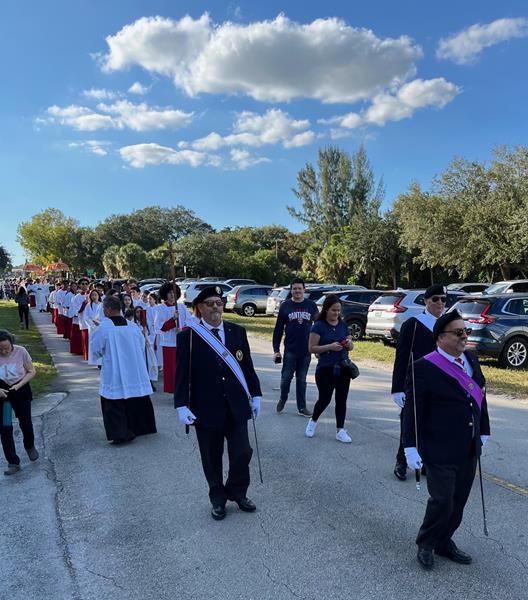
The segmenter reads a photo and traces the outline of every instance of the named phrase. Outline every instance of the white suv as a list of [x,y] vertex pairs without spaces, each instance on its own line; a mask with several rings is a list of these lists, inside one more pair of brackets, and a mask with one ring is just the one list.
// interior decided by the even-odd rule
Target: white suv
[[224,294],[232,289],[232,286],[226,284],[222,282],[210,281],[199,281],[195,282],[192,282],[182,291],[181,300],[186,306],[191,306],[194,299],[203,289],[213,286],[217,286],[221,288],[223,294]]
[[[425,305],[424,295],[425,289],[417,290],[397,290],[384,293],[371,304],[368,310],[367,324],[365,334],[370,337],[380,339],[386,343],[395,342],[399,334],[402,325],[404,321],[423,312]],[[446,309],[450,308],[462,297],[467,296],[465,292],[448,291],[447,296]]]

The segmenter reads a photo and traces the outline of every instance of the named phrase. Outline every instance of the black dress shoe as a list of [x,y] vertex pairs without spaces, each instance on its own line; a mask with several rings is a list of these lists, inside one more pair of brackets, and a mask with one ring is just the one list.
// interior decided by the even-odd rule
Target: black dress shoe
[[398,479],[403,481],[406,480],[407,465],[403,463],[397,462],[394,468],[394,474],[397,478]]
[[429,549],[418,547],[417,557],[418,561],[425,570],[431,570],[434,566],[434,558],[433,551]]
[[256,510],[256,506],[249,498],[245,497],[246,498],[238,499],[234,499],[233,501],[237,503],[240,509],[245,512],[253,512]]
[[451,539],[446,546],[442,548],[435,549],[435,553],[440,556],[447,558],[452,561],[461,564],[470,564],[472,561],[472,557],[466,553],[462,552]]
[[212,518],[216,520],[222,520],[225,518],[226,514],[225,506],[221,505],[216,505],[212,507],[211,514]]

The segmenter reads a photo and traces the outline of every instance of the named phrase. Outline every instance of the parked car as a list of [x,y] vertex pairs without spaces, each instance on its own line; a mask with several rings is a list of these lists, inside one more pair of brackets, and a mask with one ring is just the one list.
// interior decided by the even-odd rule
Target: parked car
[[143,279],[139,281],[138,282],[138,287],[142,287],[151,284],[159,284],[160,286],[167,281],[167,279],[161,278],[152,278],[148,279]]
[[[354,341],[364,338],[367,323],[368,311],[369,307],[383,292],[380,290],[353,290],[342,294],[340,293],[336,294],[340,299],[342,303],[342,317],[345,321],[348,327],[351,336]],[[327,294],[322,299],[324,302],[324,298]]]
[[[352,290],[365,290],[365,286],[335,284],[306,284],[304,298],[312,300],[317,303],[322,298],[325,293],[336,293]],[[268,312],[269,308],[267,309],[266,314],[271,314],[278,315],[279,309],[283,301],[291,297],[290,288],[287,286],[282,288],[278,295],[273,297],[273,313]]]
[[492,284],[488,283],[469,283],[466,282],[462,283],[452,283],[447,286],[448,291],[461,291],[465,292],[469,294],[482,292]]
[[491,285],[482,293],[488,295],[492,294],[515,293],[528,293],[528,279],[518,280],[504,281],[498,282]]
[[[280,298],[279,299],[280,293],[286,288],[282,287],[278,287],[271,290],[270,294],[267,299],[266,315],[272,315],[276,314],[274,309],[284,300]],[[278,313],[278,307],[277,310]]]
[[[423,312],[425,304],[424,295],[426,289],[416,290],[397,290],[385,292],[371,304],[368,310],[368,316],[366,330],[366,335],[375,339],[380,339],[387,343],[394,343],[397,339],[402,323],[409,318]],[[465,292],[448,291],[447,296],[446,308],[448,309],[452,306],[462,297],[466,296]]]
[[475,296],[460,299],[452,308],[457,310],[471,329],[467,346],[475,350],[480,355],[497,358],[502,366],[514,369],[521,369],[528,368],[528,294],[508,294]]
[[228,311],[233,311],[244,316],[251,317],[258,313],[265,313],[267,304],[268,297],[272,290],[272,286],[254,285],[243,285],[237,286],[227,293],[227,301],[225,306]]
[[220,287],[223,293],[230,291],[232,287],[222,282],[203,281],[199,281],[191,282],[187,285],[188,284],[183,284],[179,287],[182,291],[181,300],[186,306],[191,306],[194,299],[199,293],[200,291],[213,285]]
[[226,279],[228,280],[223,280],[224,283],[233,287],[233,288],[237,286],[242,285],[256,284],[256,281],[251,279]]
[[151,283],[140,286],[139,290],[143,293],[147,293],[156,292],[160,289],[162,284],[156,283]]

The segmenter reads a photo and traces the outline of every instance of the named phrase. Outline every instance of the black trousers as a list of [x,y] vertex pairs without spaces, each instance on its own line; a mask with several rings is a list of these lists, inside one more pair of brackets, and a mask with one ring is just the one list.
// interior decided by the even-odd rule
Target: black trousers
[[26,329],[30,328],[29,327],[29,307],[28,305],[24,305],[18,304],[18,311],[20,322],[21,323],[25,322]]
[[404,465],[407,466],[407,463],[404,450],[402,438],[402,430],[403,414],[403,410],[401,410],[400,413],[400,436],[398,449],[396,457],[396,462]]
[[[34,446],[34,433],[31,415],[31,411],[32,391],[29,382],[15,392],[11,391],[9,394],[9,399],[23,435],[23,446],[27,450]],[[4,425],[3,420],[0,423],[0,438],[5,457],[9,464],[20,464],[20,459],[16,452],[12,425]],[[4,381],[0,380],[0,387],[3,389],[9,389],[9,387]],[[4,402],[0,401],[1,409],[0,416],[3,415]]]
[[339,429],[343,428],[345,423],[347,403],[347,398],[350,385],[350,376],[345,370],[340,368],[338,375],[334,371],[334,366],[317,368],[316,370],[315,377],[319,395],[313,410],[312,420],[316,422],[330,403],[335,389],[335,405],[336,427]]
[[[223,427],[215,428],[203,428],[198,425],[195,426],[204,473],[209,486],[209,497],[212,505],[225,505],[227,500],[242,499],[246,497],[250,481],[249,465],[253,451],[249,442],[247,422],[238,423],[229,417]],[[227,442],[229,465],[228,476],[224,485],[223,478],[223,466],[224,438]]]
[[106,435],[108,440],[117,441],[124,441],[129,440],[136,436],[144,435],[157,432],[154,412],[152,403],[149,396],[144,396],[118,400],[101,397],[101,406],[103,419]]
[[470,493],[475,475],[477,459],[473,451],[473,456],[468,456],[466,461],[458,465],[440,465],[426,462],[427,474],[427,485],[430,496],[427,505],[425,516],[416,540],[417,546],[429,549],[440,549],[444,547],[461,524],[464,509]]

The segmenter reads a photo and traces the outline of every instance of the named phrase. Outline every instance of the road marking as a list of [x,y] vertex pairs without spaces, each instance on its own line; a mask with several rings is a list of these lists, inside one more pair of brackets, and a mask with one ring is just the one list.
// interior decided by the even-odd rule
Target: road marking
[[483,473],[483,478],[495,484],[511,491],[522,496],[528,497],[528,489],[516,485],[506,481],[496,476],[487,473]]

